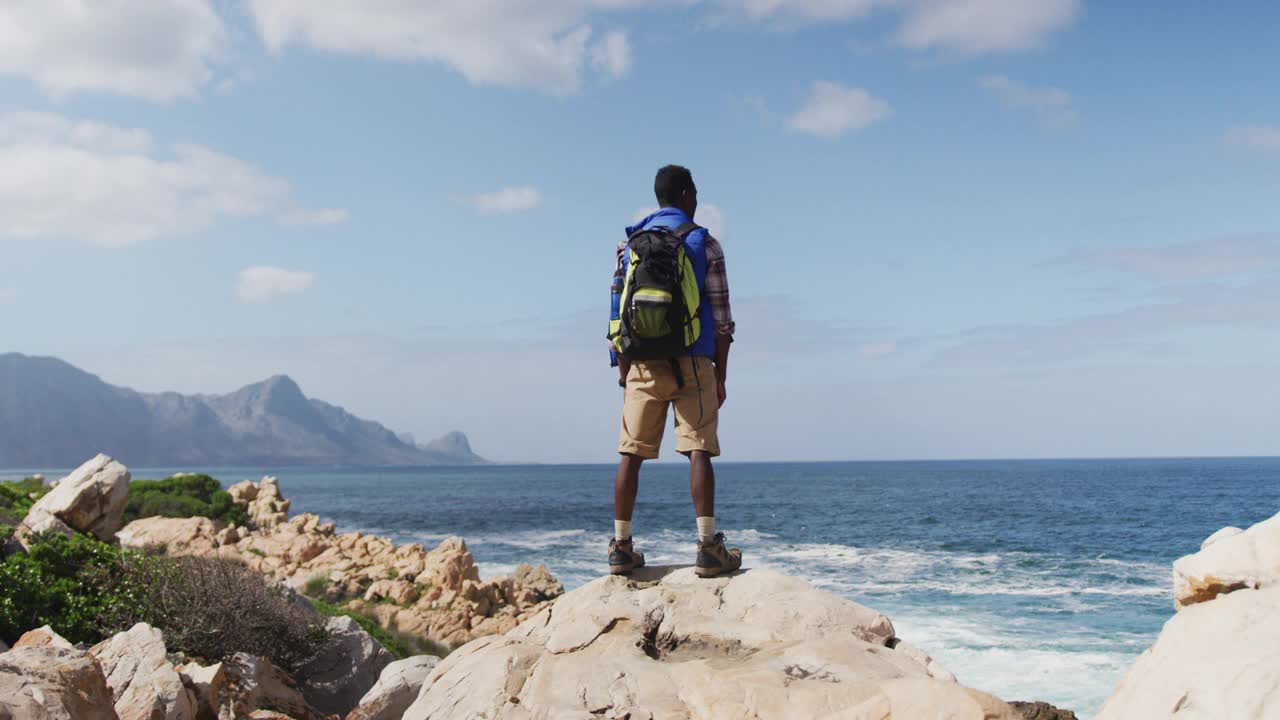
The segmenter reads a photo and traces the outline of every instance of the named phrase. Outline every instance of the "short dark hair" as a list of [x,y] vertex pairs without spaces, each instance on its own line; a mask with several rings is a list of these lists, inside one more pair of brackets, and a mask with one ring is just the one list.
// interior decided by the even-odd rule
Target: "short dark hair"
[[683,193],[696,190],[690,169],[676,165],[668,165],[659,169],[656,176],[654,187],[656,198],[660,204],[667,206],[674,205],[679,202]]

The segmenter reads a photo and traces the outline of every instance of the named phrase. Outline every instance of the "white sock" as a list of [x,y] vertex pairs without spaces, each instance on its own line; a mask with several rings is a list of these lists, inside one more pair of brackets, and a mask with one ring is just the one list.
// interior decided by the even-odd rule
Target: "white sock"
[[703,542],[708,542],[715,536],[715,520],[714,516],[701,516],[696,518],[699,540]]
[[615,539],[620,540],[626,540],[631,538],[631,521],[615,520]]

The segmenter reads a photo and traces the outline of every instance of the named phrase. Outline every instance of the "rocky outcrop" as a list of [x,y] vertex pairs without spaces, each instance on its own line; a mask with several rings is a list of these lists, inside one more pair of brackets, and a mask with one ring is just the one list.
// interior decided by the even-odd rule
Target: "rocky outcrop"
[[320,715],[308,704],[291,677],[265,659],[239,652],[223,664],[226,673],[227,683],[220,703],[219,720],[238,720],[245,717],[258,717],[252,713],[262,710],[272,711],[296,720],[316,720]]
[[376,684],[383,669],[396,659],[350,617],[340,616],[329,618],[325,625],[330,637],[316,657],[294,672],[303,696],[311,706],[323,713],[344,715],[356,707],[367,692]]
[[1239,589],[1269,587],[1280,583],[1280,513],[1243,531],[1237,528],[1225,528],[1207,539],[1199,552],[1181,558],[1174,563],[1174,591],[1175,607],[1180,608],[1214,599],[1218,595]]
[[1280,717],[1280,581],[1280,514],[1248,529],[1226,528],[1204,541],[1200,551],[1175,562],[1174,585],[1176,615],[1166,623],[1156,643],[1138,658],[1101,710],[1096,720],[1115,720],[1176,718],[1180,720],[1226,720]]
[[417,697],[425,680],[440,661],[439,657],[424,655],[393,662],[383,670],[376,683],[361,699],[358,707],[346,716],[346,720],[399,720]]
[[162,632],[144,623],[139,623],[129,630],[118,634],[95,646],[89,652],[99,661],[114,699],[114,708],[120,720],[195,720],[197,705],[195,694],[185,686],[179,674],[168,660]]
[[227,676],[220,662],[207,667],[194,663],[188,663],[177,668],[178,673],[185,687],[190,690],[196,701],[196,720],[217,720],[222,697],[227,685]]
[[73,645],[54,631],[50,626],[46,625],[39,628],[26,632],[15,642],[14,649],[26,647],[55,647],[67,649],[74,649]]
[[1180,720],[1224,720],[1280,717],[1280,586],[1265,589],[1234,592],[1185,608],[1166,623],[1157,642],[1139,657],[1095,720],[1115,720],[1176,718]]
[[911,652],[894,649],[895,632],[888,617],[817,589],[798,579],[758,569],[712,580],[698,580],[690,568],[648,568],[629,578],[606,576],[568,594],[503,636],[478,639],[451,654],[437,666],[404,716],[405,720],[438,720],[448,718],[627,718],[634,720],[676,717],[695,719],[743,718],[776,719],[802,718],[1020,720],[1012,708],[996,698],[958,685],[943,669]]
[[1023,720],[1079,720],[1074,712],[1057,708],[1047,703],[1041,702],[1011,702],[1010,704]]
[[50,530],[65,532],[73,530],[91,534],[104,541],[112,541],[122,525],[129,487],[130,473],[122,464],[105,455],[101,454],[82,465],[62,480],[48,493],[36,501],[15,534],[20,541],[30,534]]
[[286,512],[289,504],[279,494],[278,484],[269,477],[260,485],[241,483],[230,489],[234,499],[249,509],[256,522],[268,524],[270,529],[223,528],[201,518],[175,519],[152,517],[136,521],[120,531],[120,543],[126,547],[164,546],[172,555],[215,556],[238,560],[257,571],[295,587],[320,583],[328,600],[347,603],[351,609],[376,618],[383,627],[447,648],[456,648],[476,638],[506,632],[538,612],[549,601],[563,593],[563,586],[543,567],[520,566],[512,575],[483,581],[462,538],[447,538],[429,553],[420,543],[398,546],[384,538],[357,533],[337,534],[332,523],[322,523],[317,515],[305,513],[281,522],[280,514]]
[[250,526],[255,529],[269,530],[287,521],[291,503],[281,495],[276,477],[268,476],[263,478],[259,485],[247,480],[232,486],[228,491],[233,501],[245,508],[250,520]]
[[51,720],[118,720],[113,704],[113,698],[97,660],[82,650],[49,644],[42,646],[17,647],[0,655],[0,718]]

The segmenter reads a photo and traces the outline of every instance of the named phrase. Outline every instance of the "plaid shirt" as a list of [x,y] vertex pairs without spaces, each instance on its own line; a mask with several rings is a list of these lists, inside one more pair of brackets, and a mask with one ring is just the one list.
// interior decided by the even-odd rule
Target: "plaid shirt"
[[[702,295],[703,301],[710,305],[713,319],[714,331],[717,336],[733,336],[736,330],[736,324],[732,315],[724,254],[722,247],[714,237],[707,233],[704,245],[707,265]],[[615,270],[611,288],[612,320],[617,319],[626,272],[624,260],[629,241],[624,240],[617,246]],[[617,362],[616,354],[611,352],[613,364]]]

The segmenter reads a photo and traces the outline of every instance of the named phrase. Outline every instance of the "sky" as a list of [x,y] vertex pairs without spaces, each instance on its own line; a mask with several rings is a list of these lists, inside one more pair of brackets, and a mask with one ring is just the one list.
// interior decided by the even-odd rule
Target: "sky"
[[223,393],[282,372],[308,393],[423,440],[461,428],[481,454],[501,461],[606,462],[615,457],[621,398],[605,347],[608,278],[624,226],[653,205],[653,172],[669,162],[692,168],[702,204],[698,216],[724,244],[737,328],[720,431],[726,461],[1238,455],[1279,455],[1280,385],[1280,95],[1275,92],[1280,5],[1258,2],[1003,0],[9,0],[0,4],[0,350],[61,357],[113,383],[145,391]]

